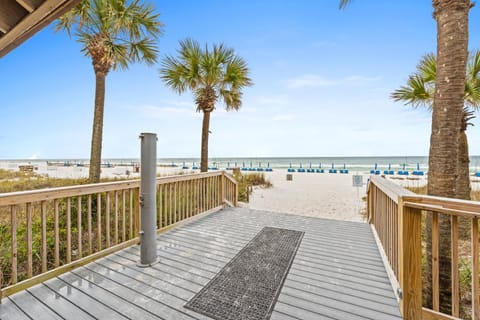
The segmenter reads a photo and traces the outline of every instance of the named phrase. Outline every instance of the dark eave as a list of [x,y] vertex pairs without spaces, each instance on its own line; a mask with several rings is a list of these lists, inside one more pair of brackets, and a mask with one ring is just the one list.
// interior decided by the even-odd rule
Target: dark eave
[[0,58],[7,54],[43,28],[79,3],[82,0],[0,0]]

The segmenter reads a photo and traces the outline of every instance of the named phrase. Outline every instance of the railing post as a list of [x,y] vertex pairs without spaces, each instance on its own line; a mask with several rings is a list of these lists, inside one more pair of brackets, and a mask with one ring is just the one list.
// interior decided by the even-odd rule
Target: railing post
[[150,133],[143,133],[140,135],[141,141],[141,174],[140,197],[140,229],[139,233],[140,241],[140,266],[148,266],[154,263],[157,259],[156,244],[156,157],[156,134]]
[[234,183],[234,203],[233,201],[234,207],[237,207],[238,203],[238,183]]
[[373,191],[376,186],[372,182],[370,179],[369,180],[367,183],[367,207],[368,213],[367,211],[368,223],[370,224],[374,223],[374,212],[373,197],[374,193]]
[[404,206],[402,197],[398,198],[398,233],[399,239],[398,244],[399,262],[399,283],[402,291],[401,293],[400,308],[404,320],[418,320],[422,319],[422,265],[421,260],[422,256],[421,245],[421,210],[410,208]]
[[224,195],[225,182],[226,176],[225,178],[225,173],[223,170],[222,173],[220,181],[220,197],[222,206],[224,203],[225,205],[225,193]]

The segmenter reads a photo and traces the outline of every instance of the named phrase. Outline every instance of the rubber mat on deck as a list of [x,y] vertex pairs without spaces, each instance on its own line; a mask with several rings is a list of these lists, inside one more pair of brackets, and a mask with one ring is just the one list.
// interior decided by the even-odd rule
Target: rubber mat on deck
[[185,305],[186,308],[218,320],[252,320],[269,319],[276,301],[302,239],[305,232],[269,227],[264,227],[220,272]]

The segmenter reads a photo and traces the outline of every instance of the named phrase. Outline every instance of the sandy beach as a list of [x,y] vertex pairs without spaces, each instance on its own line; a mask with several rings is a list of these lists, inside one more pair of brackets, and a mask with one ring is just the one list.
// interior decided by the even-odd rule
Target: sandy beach
[[280,170],[269,173],[265,173],[272,183],[273,187],[267,189],[256,187],[253,192],[250,198],[250,202],[245,205],[250,208],[275,212],[280,212],[332,219],[354,221],[364,221],[361,212],[365,206],[365,202],[361,199],[366,195],[366,184],[368,176],[363,177],[363,187],[352,187],[352,174],[306,173],[293,173],[292,181],[286,181],[286,170]]

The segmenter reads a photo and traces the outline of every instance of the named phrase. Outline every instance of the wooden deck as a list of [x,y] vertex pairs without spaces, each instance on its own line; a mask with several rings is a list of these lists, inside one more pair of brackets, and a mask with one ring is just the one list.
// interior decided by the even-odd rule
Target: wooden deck
[[205,319],[209,318],[182,307],[265,226],[270,226],[305,231],[304,237],[276,304],[271,319],[401,319],[399,308],[369,225],[365,223],[338,221],[275,213],[270,213],[239,208],[220,211],[158,236],[158,247],[159,263],[149,268],[137,268],[139,250],[138,246],[128,248],[24,291],[3,299],[0,308],[0,319]]

